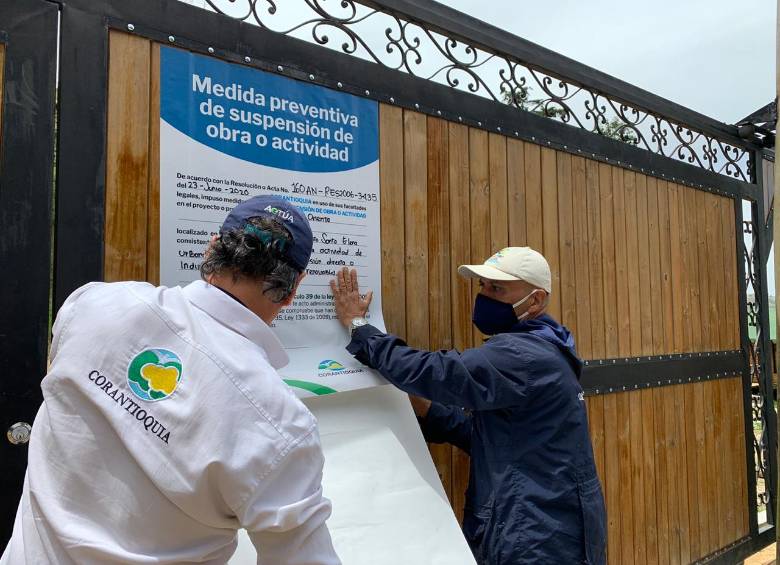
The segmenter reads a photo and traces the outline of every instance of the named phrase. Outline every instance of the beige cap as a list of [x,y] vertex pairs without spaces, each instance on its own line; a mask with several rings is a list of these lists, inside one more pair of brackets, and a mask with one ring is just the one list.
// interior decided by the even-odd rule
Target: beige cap
[[544,256],[529,247],[507,247],[494,254],[481,265],[461,265],[458,269],[458,273],[462,276],[472,278],[481,278],[489,280],[505,281],[522,280],[551,294],[551,273],[549,265]]

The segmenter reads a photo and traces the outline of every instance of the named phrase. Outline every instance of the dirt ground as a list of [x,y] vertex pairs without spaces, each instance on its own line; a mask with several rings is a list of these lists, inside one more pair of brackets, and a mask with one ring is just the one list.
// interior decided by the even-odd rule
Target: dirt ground
[[760,552],[755,554],[744,561],[744,565],[776,565],[776,545],[772,544]]

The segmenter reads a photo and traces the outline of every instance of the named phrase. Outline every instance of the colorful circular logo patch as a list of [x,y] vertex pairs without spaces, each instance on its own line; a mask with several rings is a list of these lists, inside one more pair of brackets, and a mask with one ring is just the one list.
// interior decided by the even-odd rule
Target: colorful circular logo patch
[[165,349],[147,349],[136,355],[129,365],[127,378],[128,384],[133,393],[141,399],[147,401],[158,401],[167,398],[173,394],[182,376],[182,363],[177,354]]
[[332,360],[322,360],[318,367],[319,371],[341,371],[346,368],[340,363],[336,361]]

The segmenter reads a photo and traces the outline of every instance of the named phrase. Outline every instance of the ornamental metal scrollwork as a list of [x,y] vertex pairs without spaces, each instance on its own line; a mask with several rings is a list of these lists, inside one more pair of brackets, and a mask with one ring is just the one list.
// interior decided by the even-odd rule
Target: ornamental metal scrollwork
[[763,375],[764,365],[772,351],[763,351],[763,335],[760,320],[760,315],[764,306],[758,263],[760,259],[758,252],[758,238],[751,221],[743,221],[742,234],[749,236],[750,245],[742,239],[742,253],[745,266],[745,277],[746,289],[752,290],[752,299],[745,304],[748,328],[755,337],[748,340],[749,348],[749,366],[751,382],[754,388],[751,395],[752,435],[753,458],[755,462],[756,484],[756,503],[759,509],[764,508],[769,516],[772,510],[767,507],[771,498],[769,471],[770,467],[769,438],[769,419],[766,411],[773,409],[772,404],[766,402],[766,398],[772,398],[773,390],[767,390]]
[[597,90],[538,69],[533,64],[440,28],[433,29],[404,17],[368,0],[221,0],[180,0],[281,34],[298,38],[399,71],[476,95],[607,137],[726,176],[749,182],[750,159],[748,150],[676,122],[657,113],[611,97]]

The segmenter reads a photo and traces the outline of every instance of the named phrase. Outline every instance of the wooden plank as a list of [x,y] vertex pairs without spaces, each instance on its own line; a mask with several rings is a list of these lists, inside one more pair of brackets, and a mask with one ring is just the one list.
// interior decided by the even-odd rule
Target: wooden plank
[[[688,217],[689,207],[684,190],[674,183],[668,183],[670,207],[670,219],[672,223],[673,247],[673,271],[674,297],[676,313],[675,320],[675,343],[683,344],[674,352],[692,351],[691,304],[691,298],[689,289],[691,277],[691,251],[692,247],[689,243],[688,233],[689,222],[682,220]],[[679,233],[680,262],[678,266],[675,262],[674,236]],[[678,341],[678,333],[682,335]]]
[[450,275],[452,307],[453,341],[454,348],[462,350],[471,346],[471,314],[473,298],[468,280],[457,274],[457,266],[471,262],[470,230],[463,228],[471,225],[470,214],[470,205],[469,132],[466,126],[450,123],[448,127],[448,169],[451,252]]
[[699,272],[699,304],[701,320],[701,350],[710,351],[714,349],[712,337],[714,327],[711,323],[710,312],[710,283],[711,269],[708,242],[712,237],[711,226],[707,223],[708,209],[708,194],[696,189],[695,194],[697,217],[697,245]]
[[676,430],[675,404],[674,400],[676,386],[669,386],[660,388],[663,401],[664,427],[664,433],[666,438],[667,468],[667,481],[666,492],[668,503],[669,537],[669,563],[678,564],[682,563],[681,556],[681,532],[680,494],[685,494],[685,491],[679,488],[679,482],[677,461],[681,455]]
[[692,298],[693,292],[692,287],[698,284],[698,277],[696,273],[695,234],[695,223],[690,222],[692,216],[695,220],[696,215],[688,198],[689,193],[685,187],[669,183],[670,189],[673,185],[677,198],[679,211],[680,241],[682,248],[683,269],[681,274],[682,292],[682,300],[680,314],[682,314],[680,323],[683,331],[683,351],[695,351],[693,332],[693,302]]
[[621,557],[614,563],[629,564],[634,564],[634,548],[635,544],[634,531],[633,489],[635,485],[632,474],[630,420],[631,402],[629,397],[631,393],[623,392],[616,394],[617,400],[617,431],[619,462],[620,498],[619,502],[621,547]]
[[580,297],[576,306],[577,330],[575,337],[579,354],[584,358],[588,359],[593,358],[591,327],[590,300],[581,299],[588,291],[590,285],[589,262],[588,220],[587,199],[586,174],[585,158],[575,155],[572,159],[572,189],[574,238],[576,287],[579,292],[578,297]]
[[[450,283],[450,237],[448,165],[448,129],[445,120],[427,117],[427,215],[428,291],[429,345],[430,349],[448,349],[452,347],[452,333]],[[429,444],[429,449],[449,499],[452,500],[452,446],[448,444]]]
[[693,412],[695,435],[695,447],[697,467],[697,477],[696,490],[699,508],[698,527],[700,546],[700,555],[708,555],[715,546],[714,540],[712,540],[708,517],[711,511],[708,502],[706,478],[711,471],[708,463],[705,442],[706,433],[705,422],[705,406],[704,391],[705,383],[698,382],[693,385],[693,402],[694,408]]
[[[735,454],[734,475],[739,486],[735,493],[737,514],[736,518],[737,530],[737,538],[749,534],[749,507],[748,502],[746,456],[745,447],[745,425],[742,410],[734,410],[733,415],[735,420],[732,452]],[[736,405],[741,406],[743,401],[743,388],[741,378],[734,378],[731,393]]]
[[[450,263],[451,309],[453,346],[461,351],[471,346],[472,325],[471,314],[473,300],[469,281],[457,274],[457,266],[470,262],[470,230],[463,228],[470,225],[469,158],[469,135],[467,126],[448,123],[448,149],[450,225]],[[452,505],[458,519],[462,523],[465,494],[469,477],[469,458],[462,450],[452,447]]]
[[428,294],[430,347],[437,349],[448,349],[452,347],[451,290],[450,232],[448,127],[445,120],[427,117],[427,168],[428,180],[427,184],[428,222],[428,263],[429,283]]
[[658,203],[660,256],[662,277],[662,285],[664,352],[669,353],[678,351],[676,347],[682,347],[682,326],[677,321],[680,288],[679,273],[681,266],[680,256],[679,215],[676,198],[672,203],[667,181],[656,180],[657,196]]
[[150,63],[151,42],[145,38],[112,31],[109,36],[109,69],[107,115],[106,178],[104,249],[104,281],[145,280],[147,267],[147,218],[149,165]]
[[[488,134],[482,130],[469,128],[469,161],[471,237],[470,241],[471,253],[470,263],[482,263],[495,252],[491,248],[491,231],[489,169],[489,157]],[[475,328],[472,328],[472,346],[478,346],[482,344],[485,336]],[[476,281],[472,281],[472,291],[475,295],[478,287]]]
[[727,486],[726,513],[726,524],[729,539],[734,540],[740,537],[738,518],[741,506],[745,504],[740,498],[739,467],[745,467],[745,459],[738,459],[736,445],[737,426],[741,423],[738,417],[742,410],[742,406],[736,403],[737,396],[734,390],[733,379],[722,379],[722,396],[724,407],[726,433],[722,445],[725,470],[723,483]]
[[619,355],[618,342],[618,317],[616,297],[617,291],[617,278],[615,258],[615,240],[613,186],[613,174],[611,165],[599,163],[599,184],[602,254],[602,267],[605,345],[604,353],[606,358],[615,358]]
[[700,259],[700,228],[700,218],[698,207],[700,203],[695,189],[679,186],[679,190],[683,193],[687,203],[686,210],[686,216],[682,219],[688,228],[688,237],[691,260],[688,266],[689,273],[690,319],[691,327],[692,351],[700,351],[704,350],[702,336],[702,320],[700,296],[702,288],[699,263]]
[[579,332],[576,316],[577,299],[578,295],[577,288],[574,243],[574,228],[571,168],[571,156],[565,152],[557,155],[558,202],[559,230],[560,234],[559,241],[560,248],[559,255],[561,322],[569,328],[577,339]]
[[622,557],[622,535],[620,511],[621,490],[620,471],[620,447],[618,439],[618,427],[617,394],[608,394],[603,396],[603,417],[605,462],[602,483],[604,487],[605,502],[607,511],[607,551],[610,564],[619,564]]
[[[419,295],[420,290],[429,288],[428,268],[427,189],[427,127],[425,115],[416,112],[404,111],[404,164],[405,246],[406,292],[407,296]],[[406,316],[406,327],[407,341],[412,347],[429,349],[429,319],[428,308],[407,307]]]
[[[651,351],[656,355],[671,352],[671,346],[667,349],[664,337],[665,333],[664,282],[665,275],[661,259],[662,250],[660,225],[661,219],[661,214],[659,210],[657,181],[650,176],[647,180],[647,207],[650,268],[649,266],[650,300],[652,323],[652,344]],[[666,217],[667,229],[662,234],[669,250],[668,217]],[[669,285],[669,296],[671,300],[671,286]],[[669,334],[671,339],[673,332]]]
[[728,241],[733,243],[724,246],[724,263],[729,266],[728,286],[728,292],[727,301],[730,306],[729,315],[731,333],[729,342],[731,349],[740,349],[739,301],[738,270],[738,261],[743,261],[742,255],[737,255],[736,244],[737,238],[743,238],[742,227],[735,225],[734,206],[741,205],[741,201],[730,201],[728,205],[723,206],[721,211],[725,228],[724,232]]
[[665,428],[665,416],[664,395],[667,387],[652,389],[653,397],[653,405],[656,473],[655,488],[656,496],[658,552],[659,563],[664,564],[670,563],[670,545],[671,535],[669,508],[669,498],[668,493],[669,489],[668,478],[669,474],[668,443]]
[[160,138],[160,44],[152,42],[150,57],[150,87],[149,98],[150,102],[149,121],[149,162],[147,224],[147,256],[146,281],[158,286],[160,282]]
[[594,358],[604,358],[606,350],[605,337],[604,290],[602,255],[602,235],[601,230],[599,164],[592,160],[586,160],[586,183],[588,226],[589,263],[590,283],[589,287],[591,336],[592,352]]
[[637,255],[639,272],[639,299],[641,355],[653,355],[653,337],[652,302],[653,298],[651,292],[652,288],[651,283],[648,209],[647,196],[647,177],[642,174],[635,174],[637,210],[637,222],[636,227],[637,233],[638,251]]
[[603,492],[605,493],[606,477],[605,429],[604,421],[605,417],[604,410],[604,395],[599,395],[588,397],[588,416],[590,435],[594,454],[594,458],[598,474],[600,478]]
[[705,193],[706,204],[706,228],[707,236],[706,241],[709,269],[708,278],[710,287],[709,296],[710,345],[713,350],[721,350],[725,344],[721,342],[721,330],[726,321],[722,317],[722,311],[724,306],[723,299],[724,294],[723,285],[718,282],[722,279],[724,267],[722,257],[722,247],[724,243],[722,239],[720,227],[720,196]]
[[642,470],[641,481],[643,485],[644,497],[644,532],[646,543],[646,564],[657,564],[659,559],[657,509],[655,445],[655,409],[653,399],[653,393],[651,389],[645,389],[636,394],[641,394],[641,400],[642,412],[640,420],[643,432],[642,439],[642,451],[641,458]]
[[556,151],[548,148],[541,148],[542,197],[543,225],[543,253],[549,264],[552,276],[552,291],[547,313],[557,320],[561,320],[561,303],[560,280],[558,197],[558,187],[556,157]]
[[508,246],[508,195],[507,172],[507,154],[506,139],[503,135],[490,133],[489,138],[489,185],[490,207],[490,232],[491,236],[490,253],[494,253],[503,248]]
[[708,465],[709,472],[705,479],[706,508],[707,508],[710,545],[708,550],[712,551],[718,548],[720,544],[719,537],[719,522],[721,518],[717,488],[717,477],[714,476],[716,472],[717,447],[715,437],[717,425],[715,412],[717,408],[715,404],[713,387],[709,383],[705,383],[703,388],[705,435],[705,455]]
[[508,206],[509,246],[526,246],[526,194],[524,169],[525,153],[525,145],[522,141],[515,139],[507,139],[507,162]]
[[631,333],[628,278],[628,251],[626,231],[627,227],[626,219],[624,171],[618,167],[613,167],[612,171],[614,212],[616,284],[616,301],[618,320],[618,346],[620,356],[627,357],[631,354],[630,331]]
[[696,421],[695,389],[693,385],[685,385],[683,389],[683,400],[685,416],[684,425],[685,448],[687,455],[687,475],[689,479],[687,487],[689,538],[690,542],[689,546],[691,561],[703,556],[701,545],[701,525],[699,516],[701,501],[698,497],[697,483],[700,479],[698,473],[698,460],[699,452],[697,448]]
[[709,383],[712,388],[713,411],[714,415],[713,420],[715,427],[715,459],[711,465],[717,475],[715,479],[715,487],[718,500],[718,546],[723,547],[734,541],[729,530],[729,511],[733,517],[734,508],[729,508],[731,500],[730,494],[733,483],[727,481],[728,474],[726,459],[726,452],[729,448],[728,438],[729,426],[727,408],[729,404],[729,399],[723,396],[722,381],[718,380]]
[[[645,495],[644,488],[647,480],[644,474],[644,436],[643,432],[644,424],[643,407],[641,391],[629,392],[630,446],[631,483],[633,502],[633,548],[634,564],[639,565],[647,564],[647,533],[645,507]],[[624,531],[623,536],[629,533]]]
[[379,118],[380,124],[380,154],[379,167],[381,196],[380,201],[381,219],[382,295],[384,320],[388,331],[405,338],[406,334],[406,318],[405,233],[404,158],[404,142],[403,109],[385,104],[380,104]]
[[624,171],[626,228],[628,267],[627,267],[629,298],[631,356],[640,356],[642,351],[641,308],[642,297],[640,293],[639,246],[639,236],[637,214],[637,198],[636,175],[633,171]]
[[710,467],[713,471],[712,477],[714,510],[718,517],[713,535],[717,535],[719,548],[734,540],[728,540],[727,523],[728,504],[727,493],[729,486],[724,482],[725,474],[723,453],[724,449],[723,440],[725,434],[723,402],[719,381],[712,381],[707,384],[711,391],[712,402],[711,407],[713,426],[713,436],[712,441],[713,445],[712,458],[710,462]]
[[526,237],[527,245],[533,249],[542,252],[544,246],[543,233],[541,168],[541,151],[539,146],[531,143],[524,143],[524,170],[526,205]]
[[731,333],[731,325],[732,299],[729,293],[729,279],[734,267],[727,262],[727,256],[726,247],[734,248],[734,242],[729,237],[723,221],[724,205],[729,212],[731,202],[728,198],[716,197],[713,213],[714,229],[717,239],[714,261],[718,270],[714,280],[717,287],[717,303],[719,319],[719,332],[718,341],[721,349],[730,349],[732,344],[730,339]]
[[675,475],[677,483],[677,489],[679,516],[678,520],[680,535],[680,562],[688,564],[691,560],[690,539],[690,522],[688,500],[689,478],[687,472],[687,461],[689,454],[686,443],[685,426],[686,415],[684,397],[684,389],[692,385],[677,385],[672,388],[675,421],[674,430],[674,439],[677,450]]

